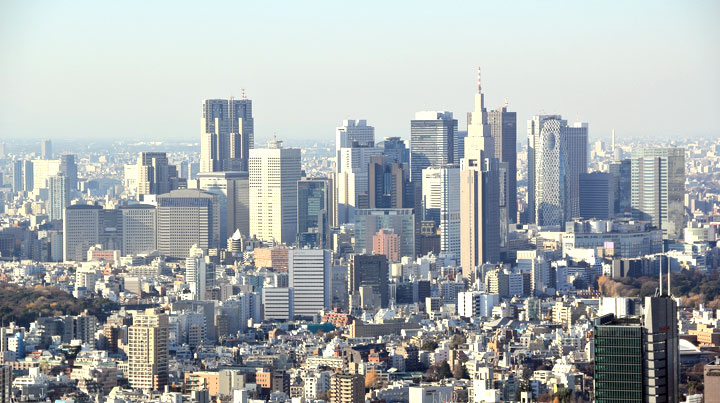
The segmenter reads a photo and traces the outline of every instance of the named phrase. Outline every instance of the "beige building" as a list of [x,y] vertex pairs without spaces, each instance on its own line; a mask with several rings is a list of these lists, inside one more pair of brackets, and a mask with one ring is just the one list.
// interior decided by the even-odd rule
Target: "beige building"
[[169,360],[168,341],[168,316],[160,311],[153,309],[149,309],[144,312],[133,314],[133,325],[128,328],[128,379],[132,388],[147,390],[162,390],[164,386],[168,384],[168,364]]
[[329,393],[330,403],[360,403],[365,401],[365,392],[364,377],[359,374],[334,374],[331,378],[331,384]]

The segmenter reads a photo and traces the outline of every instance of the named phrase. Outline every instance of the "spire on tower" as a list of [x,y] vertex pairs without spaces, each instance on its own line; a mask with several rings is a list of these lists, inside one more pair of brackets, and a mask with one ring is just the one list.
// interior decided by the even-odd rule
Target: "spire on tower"
[[477,75],[477,85],[478,93],[481,93],[481,68],[482,67],[478,66]]

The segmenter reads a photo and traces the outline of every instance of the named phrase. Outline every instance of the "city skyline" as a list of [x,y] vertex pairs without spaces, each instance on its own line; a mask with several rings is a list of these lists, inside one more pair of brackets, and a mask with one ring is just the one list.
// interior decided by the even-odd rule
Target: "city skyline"
[[[549,6],[526,3],[522,7],[485,3],[435,8],[369,5],[365,7],[331,5],[326,10],[289,4],[272,10],[256,5],[227,5],[219,17],[212,8],[144,6],[141,14],[133,3],[126,7],[57,3],[42,7],[18,3],[2,5],[6,12],[0,38],[21,37],[22,41],[0,40],[0,50],[6,56],[0,66],[0,82],[5,90],[0,97],[0,139],[25,138],[109,138],[140,138],[197,140],[198,109],[204,99],[241,97],[244,88],[248,98],[254,100],[257,143],[276,134],[283,139],[331,138],[336,123],[344,119],[367,119],[377,127],[377,138],[396,136],[409,138],[409,120],[420,110],[449,110],[460,116],[459,129],[465,128],[464,114],[472,108],[472,92],[466,83],[473,79],[475,65],[483,65],[488,111],[501,107],[506,99],[519,117],[520,129],[532,115],[564,113],[571,122],[578,120],[592,122],[591,139],[608,138],[613,127],[619,138],[653,136],[713,137],[712,112],[720,107],[719,86],[720,53],[716,50],[720,29],[711,22],[720,10],[716,3],[635,3],[621,7],[606,4],[583,7],[565,1]],[[658,111],[673,109],[675,116],[690,115],[699,117],[691,121],[654,119]],[[453,63],[428,58],[427,49],[442,49]],[[197,62],[212,53],[219,57],[212,64]],[[474,24],[473,15],[490,15],[482,24]],[[240,43],[229,42],[228,37],[250,38]],[[220,40],[199,41],[206,33]],[[39,108],[44,110],[43,119],[33,119]],[[565,21],[556,28],[545,20]],[[437,24],[437,30],[425,30],[428,23]],[[86,103],[101,96],[105,102]],[[237,47],[238,52],[226,52],[227,47]],[[232,19],[243,14],[242,24]]]

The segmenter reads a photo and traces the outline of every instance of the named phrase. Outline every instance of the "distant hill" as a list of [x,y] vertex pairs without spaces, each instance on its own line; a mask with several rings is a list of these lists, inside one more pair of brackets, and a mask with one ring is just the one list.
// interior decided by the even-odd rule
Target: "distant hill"
[[32,288],[26,288],[7,283],[0,283],[0,319],[4,325],[14,322],[22,326],[27,326],[41,316],[77,315],[86,310],[91,314],[102,319],[106,318],[110,311],[120,306],[104,298],[84,299],[80,300],[57,288],[53,287],[36,286]]

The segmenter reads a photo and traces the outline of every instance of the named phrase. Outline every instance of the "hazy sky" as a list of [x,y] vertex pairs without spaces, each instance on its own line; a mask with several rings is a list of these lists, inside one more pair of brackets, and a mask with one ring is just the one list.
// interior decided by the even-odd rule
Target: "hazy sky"
[[591,138],[606,137],[614,127],[618,136],[720,136],[717,121],[720,105],[720,11],[719,1],[470,1],[466,2],[372,1],[235,1],[229,2],[127,1],[43,1],[5,0],[0,2],[0,138],[127,138],[199,140],[202,98],[240,97],[242,87],[253,101],[256,138],[333,139],[335,127],[344,119],[363,118],[376,127],[376,136],[409,136],[409,122],[416,110],[453,110],[464,129],[466,112],[472,109],[476,69],[481,64],[487,107],[497,108],[508,98],[510,109],[518,112],[518,139],[524,139],[527,118],[536,113],[560,113],[569,120],[589,121]]

